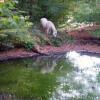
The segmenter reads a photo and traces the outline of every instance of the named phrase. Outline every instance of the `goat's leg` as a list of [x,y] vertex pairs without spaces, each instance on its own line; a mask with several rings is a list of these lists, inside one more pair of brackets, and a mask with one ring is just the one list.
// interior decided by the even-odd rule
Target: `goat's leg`
[[50,37],[48,36],[49,30],[49,28],[45,30],[46,36],[46,37]]

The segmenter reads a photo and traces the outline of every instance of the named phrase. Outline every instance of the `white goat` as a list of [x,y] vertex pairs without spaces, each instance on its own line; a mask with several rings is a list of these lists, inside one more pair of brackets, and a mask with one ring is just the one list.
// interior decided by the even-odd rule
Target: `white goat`
[[48,36],[49,33],[52,33],[55,38],[57,35],[57,31],[55,27],[55,26],[52,21],[50,21],[45,18],[41,18],[40,21],[43,29],[47,36]]

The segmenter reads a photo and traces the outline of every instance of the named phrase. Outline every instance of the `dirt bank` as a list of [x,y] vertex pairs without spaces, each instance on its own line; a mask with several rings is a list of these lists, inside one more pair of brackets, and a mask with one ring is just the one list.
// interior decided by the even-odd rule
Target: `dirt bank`
[[34,57],[42,55],[48,55],[46,56],[53,54],[58,54],[65,53],[70,51],[85,52],[89,52],[93,53],[100,54],[100,46],[99,46],[95,44],[94,45],[92,44],[93,45],[87,44],[78,44],[72,43],[74,44],[66,44],[62,46],[58,47],[51,46],[47,46],[39,47],[38,52],[40,53],[38,53],[31,51],[26,51],[26,50],[21,48],[19,49],[13,49],[9,51],[4,52],[0,52],[0,61],[2,61],[12,59],[23,58],[30,57]]

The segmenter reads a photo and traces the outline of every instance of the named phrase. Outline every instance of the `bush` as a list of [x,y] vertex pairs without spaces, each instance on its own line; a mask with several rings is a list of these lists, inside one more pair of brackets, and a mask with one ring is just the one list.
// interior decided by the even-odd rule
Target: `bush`
[[74,39],[68,35],[69,34],[63,31],[58,31],[58,35],[55,39],[55,37],[50,38],[50,40],[52,44],[53,45],[59,47],[57,46],[62,46],[64,44],[69,43],[73,43],[74,41]]
[[99,9],[100,0],[80,0],[76,2],[77,9],[75,9],[75,13],[74,11],[73,15],[76,21],[82,23],[82,22],[89,23],[100,23],[100,7]]
[[25,42],[24,47],[28,50],[32,50],[32,49],[34,46],[33,42],[30,42],[30,41],[26,43]]
[[25,17],[19,14],[17,10],[15,11],[13,10],[17,8],[14,7],[15,3],[13,2],[5,2],[4,4],[0,4],[0,18],[1,16],[0,21],[0,43],[1,45],[12,44],[13,46],[17,46],[19,45],[27,47],[26,46],[26,45],[33,44],[33,40],[30,33],[28,29],[32,26],[32,23],[28,21],[28,18],[30,17],[26,16]]
[[[66,15],[70,14],[69,13],[70,6],[72,6],[72,2],[75,0],[23,0],[25,1],[21,0],[17,0],[19,1],[18,5],[19,9],[26,11],[29,15],[30,13],[30,16],[31,20],[35,21],[39,21],[41,17],[45,17],[51,20],[55,23],[58,24],[64,22],[65,22],[65,21],[67,17]],[[72,7],[71,8],[72,10]]]

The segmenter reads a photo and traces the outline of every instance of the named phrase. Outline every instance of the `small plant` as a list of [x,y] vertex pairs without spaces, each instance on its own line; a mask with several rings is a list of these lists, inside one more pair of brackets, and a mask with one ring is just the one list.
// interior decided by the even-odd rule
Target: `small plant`
[[51,43],[55,46],[60,46],[67,43],[73,43],[74,41],[74,39],[72,37],[68,36],[69,35],[65,32],[58,32],[58,36],[55,38],[50,38]]
[[30,42],[28,42],[24,44],[25,48],[28,50],[32,50],[33,46],[34,48],[34,43]]
[[62,42],[61,38],[52,38],[51,41],[53,45],[58,47],[59,46],[63,43]]

